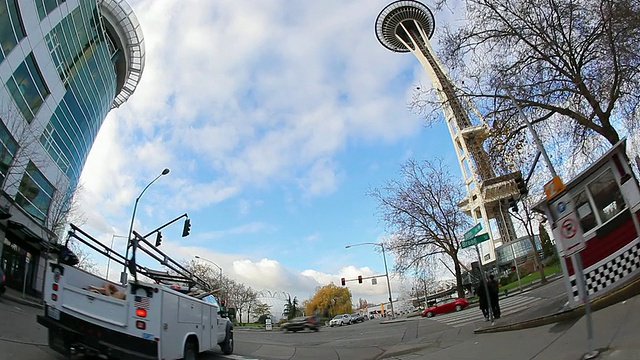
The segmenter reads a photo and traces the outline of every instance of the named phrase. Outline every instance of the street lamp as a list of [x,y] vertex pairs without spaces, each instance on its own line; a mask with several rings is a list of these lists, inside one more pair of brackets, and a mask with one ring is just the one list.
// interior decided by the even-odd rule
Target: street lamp
[[210,263],[217,267],[219,269],[220,277],[220,287],[222,287],[223,277],[223,269],[218,265],[214,262],[205,258],[200,257],[199,255],[197,255],[193,256],[197,259],[199,259]]
[[[117,235],[113,234],[111,244],[109,250],[111,251],[113,250],[114,240],[116,238],[128,238],[125,236]],[[107,281],[109,278],[109,273],[111,256],[108,256],[108,262],[106,271],[106,275]]]
[[392,296],[389,277],[386,259],[385,252],[384,244],[382,243],[365,242],[365,243],[354,244],[345,246],[345,248],[349,248],[357,246],[365,245],[369,245],[380,246],[382,251],[384,264],[385,268],[385,277],[386,275],[388,289],[390,305],[392,317],[393,320],[395,317],[395,312],[393,306]]
[[146,190],[156,181],[163,175],[167,175],[170,171],[167,167],[164,170],[145,187],[136,199],[134,205],[133,212],[128,235],[128,241],[125,254],[125,263],[123,272],[121,274],[121,278],[120,278],[122,285],[126,284],[127,280],[127,267],[129,247],[131,246],[132,239],[131,238],[133,230],[133,225],[137,208],[138,203],[140,199]]

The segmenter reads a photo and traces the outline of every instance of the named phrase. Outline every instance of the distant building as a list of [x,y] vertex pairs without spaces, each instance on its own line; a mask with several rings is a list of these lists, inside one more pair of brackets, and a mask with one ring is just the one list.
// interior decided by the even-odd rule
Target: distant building
[[0,264],[5,271],[8,286],[36,294],[41,291],[45,263],[44,252],[54,250],[50,245],[56,239],[55,229],[62,221],[90,150],[107,113],[125,102],[134,91],[142,74],[145,58],[143,39],[139,23],[128,4],[121,0],[2,0],[0,4],[0,191]]
[[[499,272],[516,266],[516,262],[519,264],[527,260],[534,251],[530,240],[528,236],[524,236],[517,239],[517,240],[504,244],[496,248],[497,265]],[[539,235],[535,234],[534,239],[537,253],[541,255],[542,247],[540,240]]]

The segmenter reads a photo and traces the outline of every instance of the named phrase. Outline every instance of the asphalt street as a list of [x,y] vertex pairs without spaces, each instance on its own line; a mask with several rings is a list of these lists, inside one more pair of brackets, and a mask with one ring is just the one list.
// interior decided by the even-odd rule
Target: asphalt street
[[[636,315],[640,307],[640,298],[637,294],[638,283],[634,283],[636,291],[620,291],[624,295],[613,294],[608,307],[599,304],[607,301],[594,302],[592,345],[589,349],[586,320],[579,310],[565,311],[562,306],[566,302],[562,281],[552,281],[550,284],[502,299],[503,317],[492,324],[478,319],[481,311],[475,306],[457,313],[437,316],[433,318],[405,317],[395,320],[373,320],[358,324],[334,328],[325,327],[318,332],[287,333],[282,331],[248,330],[237,328],[235,337],[235,355],[225,356],[217,352],[206,352],[199,358],[210,360],[220,359],[301,360],[366,360],[381,359],[404,360],[437,359],[481,359],[504,360],[525,359],[535,360],[558,359],[579,359],[590,350],[599,349],[598,359],[640,359],[640,318]],[[35,316],[42,312],[41,308],[21,304],[5,298],[0,298],[0,358],[56,360],[62,359],[46,347],[46,330],[35,322]],[[533,319],[535,326],[528,326]],[[492,332],[499,329],[503,332]]]

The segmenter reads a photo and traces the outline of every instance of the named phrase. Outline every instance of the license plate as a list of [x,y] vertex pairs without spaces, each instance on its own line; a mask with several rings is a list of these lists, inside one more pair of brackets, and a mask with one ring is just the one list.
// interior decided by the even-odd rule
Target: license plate
[[48,307],[48,311],[47,312],[48,316],[56,320],[60,320],[60,310],[56,308],[52,307]]

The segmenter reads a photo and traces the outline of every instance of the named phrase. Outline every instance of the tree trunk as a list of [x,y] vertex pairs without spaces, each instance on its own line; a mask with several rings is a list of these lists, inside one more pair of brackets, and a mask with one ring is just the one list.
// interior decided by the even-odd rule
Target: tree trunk
[[458,256],[452,257],[452,258],[454,262],[454,266],[456,279],[456,287],[457,293],[459,298],[464,298],[465,294],[464,289],[462,283],[462,279],[461,268],[460,263],[457,257]]

